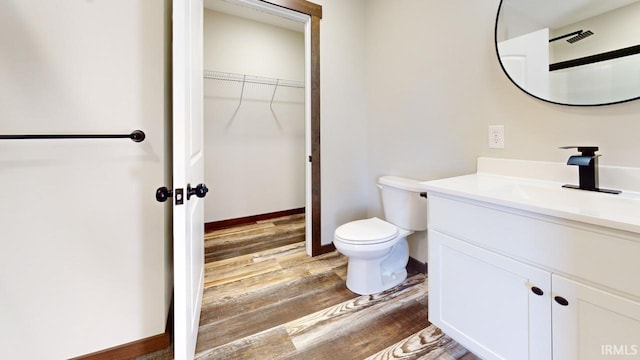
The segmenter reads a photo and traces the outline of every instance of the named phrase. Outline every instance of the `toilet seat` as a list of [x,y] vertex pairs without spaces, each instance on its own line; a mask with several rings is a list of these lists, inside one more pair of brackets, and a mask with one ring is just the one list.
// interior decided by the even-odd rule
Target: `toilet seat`
[[399,232],[398,227],[381,219],[376,217],[368,219],[360,220],[347,223],[342,225],[336,229],[335,234],[336,240],[349,244],[360,245],[370,245],[383,243],[392,240],[398,236]]

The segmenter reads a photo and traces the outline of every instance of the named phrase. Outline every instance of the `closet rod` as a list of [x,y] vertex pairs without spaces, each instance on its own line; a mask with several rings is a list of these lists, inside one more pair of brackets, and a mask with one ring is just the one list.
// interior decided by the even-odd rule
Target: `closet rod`
[[135,142],[142,142],[146,136],[144,132],[140,130],[136,130],[129,134],[107,134],[103,135],[97,134],[33,134],[11,135],[0,135],[0,140],[19,140],[42,139],[95,139],[118,138],[128,138]]
[[204,79],[212,79],[219,80],[240,82],[245,83],[252,83],[259,84],[280,86],[285,87],[304,88],[304,82],[272,78],[254,76],[242,74],[221,72],[217,71],[204,70]]

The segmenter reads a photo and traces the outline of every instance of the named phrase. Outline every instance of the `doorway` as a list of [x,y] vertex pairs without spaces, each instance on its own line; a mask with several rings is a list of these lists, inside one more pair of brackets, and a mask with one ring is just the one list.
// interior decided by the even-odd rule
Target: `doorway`
[[[177,359],[192,358],[195,347],[204,280],[203,205],[198,199],[207,194],[205,190],[188,201],[193,189],[189,185],[198,183],[198,187],[204,187],[204,163],[202,111],[203,105],[203,41],[202,14],[204,9],[202,1],[181,0],[172,2],[172,16],[173,120],[173,182],[175,203],[173,207],[174,293],[174,327],[175,355]],[[246,4],[271,14],[276,14],[305,23],[305,120],[306,146],[309,153],[306,182],[307,191],[306,202],[306,211],[311,213],[308,220],[306,249],[309,255],[317,255],[323,252],[333,250],[333,246],[322,246],[320,234],[320,115],[319,56],[319,22],[321,15],[321,7],[303,0],[228,0],[235,4]]]
[[[215,150],[207,153],[207,165],[214,158],[214,165],[209,166],[208,174],[217,174],[217,179],[206,179],[213,189],[221,194],[218,198],[212,193],[208,196],[205,222],[269,213],[269,206],[274,207],[275,213],[287,209],[304,211],[306,218],[306,254],[313,256],[333,250],[332,246],[321,247],[320,228],[320,158],[318,29],[320,12],[300,8],[292,10],[257,0],[205,0],[205,41],[208,33],[223,32],[215,48],[205,49],[205,145],[210,135],[209,117],[217,118],[214,127],[218,134],[224,133],[227,139],[217,138]],[[264,24],[262,32],[280,33],[278,42],[282,45],[282,36],[289,37],[287,46],[300,46],[291,59],[283,59],[283,54],[259,52],[267,41],[259,41],[243,45],[238,39],[250,32],[255,24]],[[287,7],[305,6],[320,7],[305,1],[287,1]],[[230,54],[242,46],[255,48],[244,49],[246,56],[225,54],[225,47]],[[245,27],[233,33],[233,27],[245,20]],[[241,201],[229,200],[235,191]],[[256,186],[250,185],[256,178],[263,182]],[[214,21],[213,29],[208,29],[207,20]],[[232,27],[225,29],[220,27],[225,22]],[[229,144],[229,138],[235,138],[235,144]],[[276,64],[270,68],[268,62]]]

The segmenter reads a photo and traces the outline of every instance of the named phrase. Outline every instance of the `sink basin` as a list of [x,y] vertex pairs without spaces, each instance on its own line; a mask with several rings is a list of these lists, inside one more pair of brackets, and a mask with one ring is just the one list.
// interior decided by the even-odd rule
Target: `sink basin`
[[526,202],[559,208],[573,207],[576,211],[586,215],[601,216],[605,216],[612,213],[619,213],[633,215],[640,217],[640,197],[633,193],[611,194],[564,188],[556,184],[537,184],[524,182],[516,183],[502,184],[488,190],[489,194],[513,200]]
[[620,194],[611,194],[565,188],[559,183],[491,175],[481,174],[474,174],[459,177],[425,182],[423,184],[428,192],[458,196],[466,198],[557,217],[634,232],[640,233],[640,193],[626,191]]

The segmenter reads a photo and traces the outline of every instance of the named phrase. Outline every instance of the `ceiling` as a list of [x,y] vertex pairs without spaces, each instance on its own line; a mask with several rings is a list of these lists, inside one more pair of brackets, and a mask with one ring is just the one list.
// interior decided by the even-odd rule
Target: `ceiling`
[[241,5],[236,3],[223,0],[204,0],[204,8],[239,17],[288,29],[299,32],[304,32],[304,24],[300,22],[292,20],[279,16],[268,13],[249,7]]

